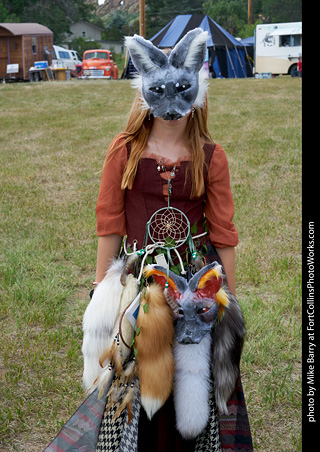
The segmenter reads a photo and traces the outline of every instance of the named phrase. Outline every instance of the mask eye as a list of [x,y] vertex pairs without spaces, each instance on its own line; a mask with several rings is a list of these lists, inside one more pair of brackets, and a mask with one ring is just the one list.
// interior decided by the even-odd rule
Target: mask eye
[[184,84],[179,85],[181,84],[178,85],[177,83],[176,87],[178,92],[183,92],[190,88],[191,86],[191,85],[187,83],[182,83]]
[[204,308],[201,308],[197,310],[197,314],[203,314],[209,311],[210,308],[206,307],[202,307]]
[[162,87],[157,86],[155,87],[151,87],[149,90],[154,93],[163,94],[164,90],[165,89],[161,86]]

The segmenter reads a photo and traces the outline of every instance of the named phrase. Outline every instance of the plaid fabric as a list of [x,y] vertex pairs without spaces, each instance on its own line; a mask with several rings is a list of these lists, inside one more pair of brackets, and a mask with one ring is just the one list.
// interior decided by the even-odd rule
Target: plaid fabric
[[236,389],[233,395],[227,403],[228,411],[228,415],[219,415],[220,435],[222,450],[222,452],[253,452],[253,447],[248,416],[246,406],[244,395],[243,393],[241,380],[239,377]]
[[44,452],[74,452],[78,451],[85,452],[95,452],[102,418],[105,410],[107,389],[101,399],[98,399],[98,390],[93,391],[62,428],[58,434],[54,439],[44,450]]

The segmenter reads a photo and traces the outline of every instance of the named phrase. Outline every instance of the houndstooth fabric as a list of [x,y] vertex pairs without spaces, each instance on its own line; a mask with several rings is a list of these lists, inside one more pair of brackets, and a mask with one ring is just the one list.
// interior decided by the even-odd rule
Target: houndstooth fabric
[[137,442],[138,434],[138,428],[140,411],[141,403],[139,395],[135,400],[132,407],[132,418],[129,424],[127,422],[127,413],[126,416],[126,421],[123,429],[121,442],[119,452],[137,452],[137,448],[138,444]]
[[210,410],[210,415],[208,423],[206,427],[201,434],[197,437],[195,449],[195,452],[221,452],[221,447],[219,429],[219,424],[218,420],[217,411],[213,389],[213,385],[212,383],[209,402]]
[[108,413],[106,409],[101,423],[99,435],[96,448],[96,452],[119,452],[121,440],[124,424],[124,418],[126,414],[125,409],[114,421],[112,419],[118,407],[118,404],[113,404],[108,411]]

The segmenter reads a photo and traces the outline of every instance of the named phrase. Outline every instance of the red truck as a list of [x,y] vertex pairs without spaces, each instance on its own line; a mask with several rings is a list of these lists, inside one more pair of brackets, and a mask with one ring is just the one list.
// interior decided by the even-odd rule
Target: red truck
[[116,64],[113,60],[111,51],[103,49],[94,49],[85,51],[83,55],[82,68],[79,78],[84,79],[118,79],[118,69]]

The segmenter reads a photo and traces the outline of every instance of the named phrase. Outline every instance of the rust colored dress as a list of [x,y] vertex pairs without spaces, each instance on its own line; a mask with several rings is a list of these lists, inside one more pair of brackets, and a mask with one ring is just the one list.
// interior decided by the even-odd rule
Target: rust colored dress
[[[167,205],[163,186],[167,186],[166,180],[157,169],[158,157],[147,157],[140,160],[137,176],[132,190],[121,190],[122,175],[130,152],[130,146],[124,145],[112,158],[108,159],[103,171],[96,208],[97,224],[97,235],[102,236],[114,234],[128,237],[129,244],[134,239],[138,240],[138,247],[143,244],[146,223],[155,211]],[[185,171],[189,161],[172,162],[170,166],[166,164],[166,170],[170,171],[174,165],[179,169],[172,181],[172,194],[170,198],[170,205],[181,209],[188,217],[192,226],[193,220],[200,212],[206,216],[210,233],[210,240],[215,247],[220,248],[238,245],[238,234],[233,222],[234,207],[230,184],[229,170],[226,156],[224,151],[220,145],[204,145],[207,166],[204,170],[206,183],[206,193],[203,197],[190,201],[191,183],[188,179],[185,187]],[[197,214],[192,213],[196,206]],[[118,135],[114,141],[121,139]]]

